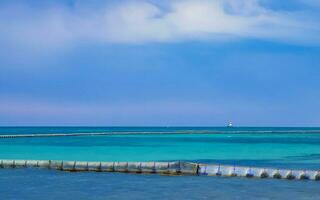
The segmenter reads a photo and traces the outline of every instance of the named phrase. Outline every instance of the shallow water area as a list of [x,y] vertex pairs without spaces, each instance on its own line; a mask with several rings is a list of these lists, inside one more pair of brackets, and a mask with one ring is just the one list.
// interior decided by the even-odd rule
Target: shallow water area
[[224,128],[164,128],[150,127],[132,128],[126,127],[112,128],[56,127],[34,127],[16,128],[12,127],[10,128],[0,128],[0,134],[53,133],[63,133],[88,132],[100,133],[101,132],[132,132],[131,134],[125,135],[118,134],[112,135],[61,137],[4,138],[0,138],[0,159],[9,159],[72,160],[91,161],[175,161],[179,160],[206,163],[268,167],[300,169],[313,169],[318,170],[320,161],[320,131],[315,128]]

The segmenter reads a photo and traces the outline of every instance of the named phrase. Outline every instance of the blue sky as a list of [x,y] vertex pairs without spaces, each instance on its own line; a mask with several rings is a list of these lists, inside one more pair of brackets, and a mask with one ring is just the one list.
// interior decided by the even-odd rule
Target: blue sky
[[320,126],[320,2],[316,0],[269,1],[265,0],[205,0],[195,1],[189,0],[157,1],[153,0],[129,1],[79,1],[68,0],[50,1],[4,1],[0,3],[0,125],[46,125],[153,126],[224,126],[230,120],[240,126]]

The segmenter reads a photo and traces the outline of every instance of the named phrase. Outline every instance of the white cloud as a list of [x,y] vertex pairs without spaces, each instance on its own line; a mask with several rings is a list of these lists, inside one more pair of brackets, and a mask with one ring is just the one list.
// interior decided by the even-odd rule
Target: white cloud
[[53,48],[85,42],[108,43],[134,43],[157,42],[167,42],[189,40],[201,40],[205,39],[214,40],[224,40],[242,38],[257,38],[287,42],[312,44],[320,42],[320,28],[318,21],[304,17],[300,17],[300,13],[277,11],[270,10],[260,5],[259,0],[179,0],[165,1],[164,6],[156,5],[146,1],[124,1],[109,5],[102,5],[94,9],[84,8],[80,6],[72,8],[59,5],[37,9],[26,5],[0,6],[0,42],[11,45],[36,48]]

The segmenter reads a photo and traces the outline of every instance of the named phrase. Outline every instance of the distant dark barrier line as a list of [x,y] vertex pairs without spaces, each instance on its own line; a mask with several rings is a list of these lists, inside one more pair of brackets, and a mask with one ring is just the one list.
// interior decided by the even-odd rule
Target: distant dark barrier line
[[103,172],[112,172],[135,173],[153,173],[171,175],[195,175],[218,176],[223,176],[232,177],[263,178],[285,179],[292,180],[294,179],[299,180],[320,180],[320,172],[313,170],[295,170],[283,169],[261,168],[255,167],[233,166],[224,165],[204,164],[185,162],[94,162],[72,161],[35,160],[0,160],[0,168],[42,168],[59,170],[73,172],[82,172],[86,171]]
[[319,133],[320,135],[320,130],[296,130],[274,131],[199,131],[189,130],[191,131],[187,131],[165,132],[111,132],[89,133],[50,133],[28,134],[0,134],[0,139],[3,138],[13,138],[34,137],[52,137],[73,136],[89,136],[110,135],[136,135],[155,134],[262,134],[266,133],[271,134],[276,134],[278,133],[283,134],[302,133],[300,134],[307,133]]

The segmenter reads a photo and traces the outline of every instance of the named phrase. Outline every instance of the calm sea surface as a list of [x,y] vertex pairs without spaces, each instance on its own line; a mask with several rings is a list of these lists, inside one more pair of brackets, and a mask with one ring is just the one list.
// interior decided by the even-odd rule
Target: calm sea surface
[[[320,128],[208,128],[204,127],[180,128],[173,127],[167,128],[153,127],[13,127],[0,127],[0,134],[60,133],[98,133],[102,132],[119,133],[130,132],[130,135],[114,135],[92,136],[66,137],[14,138],[0,139],[0,159],[36,159],[102,161],[160,161],[181,160],[199,162],[287,168],[310,169],[320,169]],[[155,175],[140,175],[97,173],[65,173],[46,170],[32,170],[28,169],[10,170],[2,169],[0,173],[0,200],[2,195],[8,199],[40,199],[45,197],[51,199],[88,199],[92,194],[94,199],[128,199],[141,199],[145,197],[157,199],[179,198],[192,199],[207,199],[218,198],[235,199],[234,195],[248,199],[273,199],[292,196],[297,199],[320,199],[320,186],[318,182],[304,181],[250,180],[239,178],[188,177],[166,177]],[[169,134],[151,134],[153,133],[171,133]],[[57,192],[51,194],[52,189]]]

